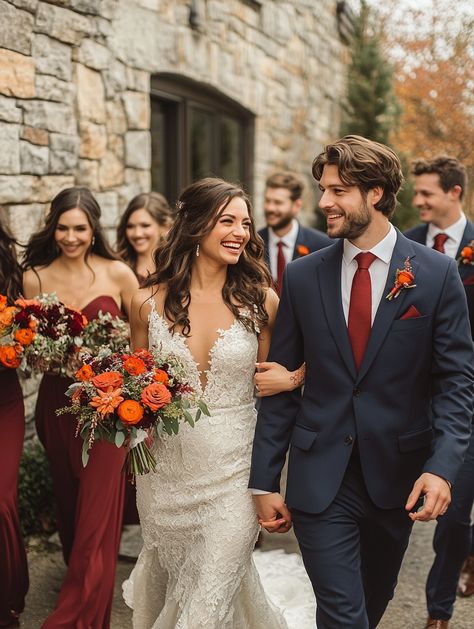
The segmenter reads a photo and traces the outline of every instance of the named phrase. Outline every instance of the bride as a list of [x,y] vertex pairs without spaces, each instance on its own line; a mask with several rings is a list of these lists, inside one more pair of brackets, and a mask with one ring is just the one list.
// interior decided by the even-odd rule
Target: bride
[[[133,609],[133,628],[143,629],[286,629],[288,625],[281,612],[265,595],[252,555],[259,528],[251,494],[247,487],[256,414],[253,397],[253,378],[256,361],[265,361],[278,302],[262,259],[263,246],[254,229],[249,200],[240,188],[218,179],[208,178],[192,184],[181,194],[176,219],[167,240],[156,252],[156,271],[132,300],[131,325],[133,347],[157,347],[164,355],[172,353],[185,365],[189,383],[209,406],[211,416],[201,418],[193,428],[183,424],[178,435],[165,436],[155,443],[157,471],[137,478],[137,496],[144,546],[130,578],[124,585],[125,600]],[[282,532],[291,528],[291,517],[287,513],[272,524]]]

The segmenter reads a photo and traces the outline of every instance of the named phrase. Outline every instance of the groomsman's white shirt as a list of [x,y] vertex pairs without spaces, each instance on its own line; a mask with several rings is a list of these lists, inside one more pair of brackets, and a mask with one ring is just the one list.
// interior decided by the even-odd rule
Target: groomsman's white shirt
[[290,231],[281,238],[275,234],[272,228],[268,227],[268,247],[271,275],[276,282],[277,276],[277,263],[278,249],[277,245],[280,240],[284,243],[283,251],[285,258],[286,264],[292,261],[294,251],[299,229],[299,224],[297,220],[293,218]]
[[467,219],[464,213],[461,211],[461,216],[457,221],[447,228],[443,230],[430,223],[428,227],[426,242],[426,246],[432,248],[434,243],[434,239],[437,234],[442,233],[446,234],[448,238],[444,244],[445,254],[452,258],[455,258],[461,242],[467,223]]
[[[397,233],[392,224],[390,224],[389,230],[386,236],[369,251],[378,257],[369,267],[369,271],[371,279],[372,299],[372,325],[381,300],[385,298],[384,291],[387,283],[389,267],[397,239]],[[341,292],[344,315],[347,325],[348,319],[350,296],[353,279],[358,266],[355,256],[363,251],[357,247],[348,240],[344,239],[343,261],[341,268]],[[251,488],[252,495],[260,495],[272,492]]]

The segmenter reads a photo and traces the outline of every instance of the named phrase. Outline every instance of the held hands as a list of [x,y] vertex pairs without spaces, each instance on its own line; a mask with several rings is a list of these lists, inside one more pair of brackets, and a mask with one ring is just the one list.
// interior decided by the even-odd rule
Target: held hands
[[305,369],[304,365],[294,371],[290,372],[283,366],[275,362],[261,362],[256,364],[257,372],[254,377],[256,392],[256,397],[264,397],[274,395],[286,391],[291,391],[300,386],[303,382]]
[[253,497],[255,504],[258,518],[258,522],[268,533],[286,533],[291,529],[292,525],[291,515],[282,497],[279,493],[268,493],[270,494],[254,495]]
[[[417,480],[414,485],[413,489],[409,496],[405,507],[410,518],[414,521],[427,521],[436,519],[440,515],[444,515],[451,501],[451,491],[450,486],[446,480],[436,475],[429,473],[423,473]],[[421,495],[424,495],[425,499],[423,507],[418,512],[409,512],[413,509]]]

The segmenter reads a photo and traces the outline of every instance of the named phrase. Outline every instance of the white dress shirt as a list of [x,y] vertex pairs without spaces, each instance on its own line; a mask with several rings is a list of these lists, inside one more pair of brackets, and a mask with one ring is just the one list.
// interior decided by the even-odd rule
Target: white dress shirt
[[442,233],[446,234],[448,238],[444,244],[445,254],[452,258],[455,258],[461,242],[467,222],[467,218],[462,211],[460,218],[454,223],[447,228],[443,230],[431,223],[429,225],[426,240],[426,246],[432,248],[434,243],[434,239],[437,234]]
[[299,224],[297,220],[293,218],[290,231],[282,237],[276,235],[272,228],[268,227],[268,248],[271,274],[274,280],[277,281],[277,270],[278,242],[281,241],[284,243],[283,251],[285,258],[286,264],[292,261],[297,238],[299,229]]
[[[389,230],[386,236],[378,243],[368,251],[374,254],[376,258],[369,267],[369,271],[371,279],[372,297],[372,325],[377,311],[377,310],[382,299],[387,281],[389,268],[397,238],[397,233],[391,223]],[[363,251],[346,239],[343,244],[343,259],[341,267],[341,290],[342,302],[345,320],[347,325],[348,319],[350,296],[353,278],[358,267],[355,257]],[[258,489],[251,488],[250,490],[253,495],[261,495],[271,493],[267,491]]]

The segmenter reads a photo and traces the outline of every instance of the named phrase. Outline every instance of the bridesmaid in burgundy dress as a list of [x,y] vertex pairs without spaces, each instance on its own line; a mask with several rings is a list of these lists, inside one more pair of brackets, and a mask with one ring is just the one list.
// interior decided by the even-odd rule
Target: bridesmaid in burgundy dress
[[[117,557],[122,523],[125,477],[121,471],[124,459],[124,450],[103,442],[96,444],[86,468],[81,463],[81,440],[75,437],[75,419],[68,415],[56,416],[55,409],[66,405],[69,401],[64,394],[71,380],[46,373],[41,382],[35,414],[37,431],[49,459],[58,514],[58,527],[65,561],[68,567],[55,609],[42,626],[48,629],[109,629]],[[139,283],[127,265],[115,257],[107,243],[100,224],[100,208],[88,188],[63,189],[53,200],[43,228],[32,236],[24,253],[24,297],[31,298],[42,292],[55,292],[61,301],[82,310],[89,319],[94,318],[100,310],[116,315],[128,312],[131,297]]]
[[[19,464],[22,452],[25,427],[23,398],[17,375],[16,370],[0,366],[0,430],[2,437],[2,470],[0,476],[0,628],[18,626],[18,618],[24,607],[25,597],[29,585],[26,555],[20,528],[17,504],[17,488]],[[15,241],[0,221],[0,293],[7,297],[10,302],[19,297],[21,290],[21,272],[16,259],[15,248]]]

